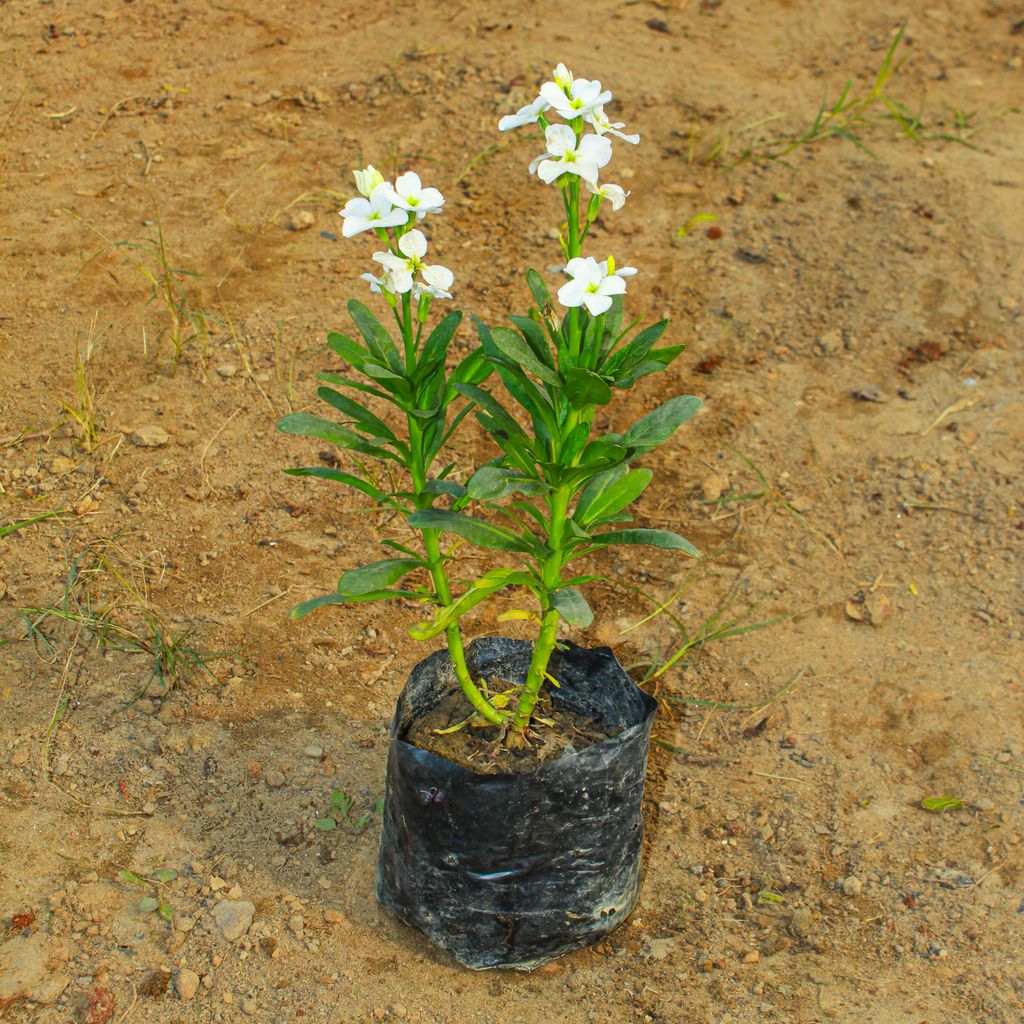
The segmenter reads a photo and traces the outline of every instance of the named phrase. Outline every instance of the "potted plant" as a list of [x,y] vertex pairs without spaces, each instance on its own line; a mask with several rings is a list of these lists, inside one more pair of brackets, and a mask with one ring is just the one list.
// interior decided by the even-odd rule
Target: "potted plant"
[[[694,396],[674,397],[620,432],[602,429],[615,394],[669,365],[684,346],[655,347],[668,326],[665,320],[638,331],[636,319],[624,327],[622,298],[634,269],[582,253],[591,227],[606,204],[618,210],[629,193],[599,179],[612,154],[609,136],[636,145],[603,111],[611,96],[599,82],[574,78],[561,63],[533,103],[500,121],[502,131],[534,123],[543,128],[545,149],[529,169],[561,192],[565,222],[561,245],[567,279],[553,298],[540,273],[526,272],[535,307],[493,328],[474,318],[479,345],[449,372],[446,357],[461,316],[450,312],[424,337],[432,301],[450,297],[451,271],[424,263],[426,239],[415,223],[441,209],[444,199],[409,173],[387,183],[372,167],[355,174],[361,195],[342,210],[346,237],[372,229],[388,248],[374,255],[382,275],[363,275],[394,312],[400,346],[359,301],[348,307],[365,345],[332,333],[327,343],[366,380],[324,373],[320,397],[344,415],[345,424],[302,413],[281,420],[281,430],[320,438],[362,455],[388,459],[404,469],[404,482],[389,492],[361,476],[322,466],[289,471],[345,482],[401,515],[418,541],[386,539],[395,556],[342,574],[336,591],[298,606],[296,616],[319,606],[395,598],[429,603],[434,613],[410,630],[417,640],[445,636],[448,645],[415,667],[399,699],[392,727],[378,884],[379,902],[441,944],[466,966],[529,968],[600,938],[619,924],[634,907],[639,883],[643,782],[655,702],[635,686],[607,648],[589,650],[559,639],[560,624],[585,629],[594,616],[580,588],[601,578],[578,565],[614,545],[645,544],[697,556],[692,544],[670,531],[634,527],[627,509],[651,483],[653,473],[632,463],[668,440],[701,406]],[[510,589],[531,596],[533,608],[509,610],[498,617],[534,623],[533,641],[490,637],[463,644],[460,621],[474,606]],[[496,456],[460,482],[444,454],[448,439],[471,409],[497,446]],[[337,388],[352,389],[393,406],[405,419],[401,432]],[[465,579],[464,545],[494,553],[499,565]],[[485,386],[492,371],[505,393]]]

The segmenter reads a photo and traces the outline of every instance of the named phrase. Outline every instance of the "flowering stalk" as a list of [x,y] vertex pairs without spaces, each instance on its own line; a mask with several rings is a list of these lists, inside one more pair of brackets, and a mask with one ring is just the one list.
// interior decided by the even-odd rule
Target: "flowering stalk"
[[[449,298],[454,276],[446,267],[426,263],[427,238],[414,224],[443,207],[444,199],[437,189],[423,188],[416,173],[403,174],[393,185],[371,167],[354,173],[361,197],[351,200],[342,211],[345,238],[371,230],[387,248],[374,254],[383,276],[363,274],[373,292],[382,295],[393,312],[401,342],[401,353],[369,309],[352,299],[349,310],[366,346],[340,334],[328,335],[329,346],[370,383],[332,374],[318,374],[319,380],[384,399],[404,413],[406,441],[396,436],[388,425],[356,401],[328,387],[321,388],[318,394],[363,433],[304,412],[285,417],[278,425],[283,432],[316,437],[348,449],[399,463],[408,472],[409,490],[385,493],[368,480],[325,467],[296,468],[288,473],[334,479],[407,516],[431,509],[440,492],[462,499],[464,489],[446,479],[450,466],[433,477],[430,473],[444,445],[471,406],[465,406],[448,425],[447,416],[460,384],[480,384],[491,372],[479,353],[473,353],[446,375],[446,356],[462,315],[456,312],[444,317],[424,341],[423,333],[433,299]],[[486,721],[499,725],[504,719],[472,679],[466,659],[438,529],[420,528],[421,553],[393,541],[384,542],[404,557],[386,559],[342,574],[336,592],[312,599],[292,611],[295,618],[323,605],[413,597],[436,604],[458,683],[470,704]],[[408,575],[422,568],[429,574],[431,588],[407,583]]]
[[[475,385],[458,385],[457,390],[477,405],[477,416],[501,449],[501,456],[477,472],[467,483],[467,494],[509,521],[509,528],[464,515],[458,506],[415,513],[411,524],[444,529],[482,546],[520,554],[524,566],[517,579],[505,578],[530,590],[540,606],[540,626],[528,672],[509,725],[508,743],[527,744],[528,731],[556,646],[560,622],[586,628],[594,616],[578,587],[601,577],[570,574],[570,563],[615,544],[646,544],[698,555],[693,545],[671,531],[619,527],[633,519],[625,510],[651,482],[650,470],[630,468],[633,460],[661,445],[698,410],[701,401],[688,395],[673,398],[621,433],[594,434],[595,410],[612,402],[613,389],[629,389],[643,376],[665,369],[684,346],[654,347],[668,325],[664,320],[627,339],[636,323],[622,330],[622,298],[635,269],[582,254],[584,242],[605,201],[620,210],[628,195],[619,185],[600,182],[600,173],[612,157],[609,135],[634,145],[640,137],[627,135],[603,113],[612,96],[596,81],[576,78],[561,64],[533,102],[499,123],[501,131],[536,123],[543,129],[546,149],[529,167],[545,184],[559,184],[567,227],[560,243],[569,281],[557,290],[558,301],[568,310],[559,323],[551,295],[540,274],[529,270],[526,278],[536,304],[529,317],[510,317],[516,329],[476,324],[483,352],[512,398],[531,422],[528,431],[494,394]],[[585,209],[581,209],[581,181],[591,194]]]

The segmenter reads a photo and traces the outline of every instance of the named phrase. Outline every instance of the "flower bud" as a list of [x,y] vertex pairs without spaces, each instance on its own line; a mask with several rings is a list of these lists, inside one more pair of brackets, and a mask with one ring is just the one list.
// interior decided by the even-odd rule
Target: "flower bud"
[[384,182],[384,178],[382,174],[373,167],[373,165],[370,165],[363,170],[354,170],[353,175],[355,179],[357,189],[363,196],[368,198],[371,194],[376,186]]
[[590,199],[587,211],[587,220],[591,223],[595,221],[601,206],[603,197],[596,192]]

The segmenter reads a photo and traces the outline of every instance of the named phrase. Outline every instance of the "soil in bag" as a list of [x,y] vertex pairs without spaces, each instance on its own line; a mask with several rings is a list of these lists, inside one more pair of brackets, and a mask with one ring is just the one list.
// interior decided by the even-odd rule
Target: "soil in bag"
[[[551,710],[560,714],[570,740],[557,755],[525,770],[487,769],[458,763],[410,743],[416,723],[441,708],[458,688],[445,650],[416,666],[399,700],[392,731],[378,879],[378,900],[402,920],[424,932],[467,966],[530,969],[554,957],[601,939],[625,919],[635,904],[639,885],[642,830],[641,809],[649,734],[657,704],[631,681],[608,649],[587,650],[569,645],[552,660],[551,671],[561,685],[550,693]],[[521,684],[529,666],[532,645],[524,641],[487,637],[473,642],[468,651],[474,670],[485,678]],[[447,720],[452,711],[446,708],[437,712]]]

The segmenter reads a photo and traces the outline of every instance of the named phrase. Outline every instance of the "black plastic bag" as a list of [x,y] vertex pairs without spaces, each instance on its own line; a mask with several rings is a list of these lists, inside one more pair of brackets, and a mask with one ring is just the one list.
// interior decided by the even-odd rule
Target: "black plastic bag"
[[[529,774],[479,774],[403,741],[410,725],[458,687],[445,649],[416,665],[399,700],[391,731],[385,806],[377,883],[377,899],[401,920],[425,933],[468,968],[502,967],[529,970],[557,956],[597,941],[617,927],[635,906],[639,885],[642,831],[641,810],[649,737],[657,703],[633,683],[608,648],[588,649],[570,646],[553,657],[550,670],[561,686],[550,691],[553,703],[593,718],[602,728],[623,730],[617,735],[544,764]],[[468,645],[469,660],[478,675],[518,684],[525,680],[533,646],[527,641],[484,637]]]

